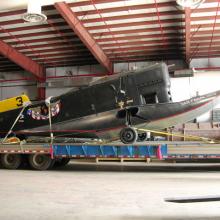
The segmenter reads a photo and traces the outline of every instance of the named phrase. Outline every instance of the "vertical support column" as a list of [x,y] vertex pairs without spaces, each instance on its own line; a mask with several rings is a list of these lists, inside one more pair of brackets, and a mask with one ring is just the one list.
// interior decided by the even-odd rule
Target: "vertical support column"
[[44,67],[43,70],[42,74],[43,78],[38,79],[37,92],[37,100],[45,100],[46,98],[46,89],[45,85],[46,81],[45,74],[46,76],[46,71]]
[[40,100],[45,100],[46,96],[46,92],[44,87],[38,87],[37,90],[37,98],[40,102]]
[[185,60],[188,66],[190,65],[190,35],[191,23],[190,25],[191,21],[191,9],[190,7],[186,7],[185,10]]

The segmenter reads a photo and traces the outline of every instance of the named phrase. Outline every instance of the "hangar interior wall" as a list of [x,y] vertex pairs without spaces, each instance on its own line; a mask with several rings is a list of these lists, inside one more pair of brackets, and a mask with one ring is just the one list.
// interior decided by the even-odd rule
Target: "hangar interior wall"
[[[196,73],[195,72],[194,77],[191,77],[171,78],[171,92],[173,99],[173,101],[180,101],[194,97],[198,95],[201,95],[219,90],[220,90],[220,71],[216,71],[202,72],[200,71]],[[209,112],[197,118],[197,121],[200,122],[210,121],[211,119],[211,113]],[[219,105],[214,108],[220,108],[220,103]]]
[[[46,89],[46,97],[59,95],[66,92],[70,90],[75,86],[82,85],[87,85],[90,80],[92,80],[92,78],[91,77],[87,77],[88,74],[95,74],[93,75],[100,74],[104,74],[106,73],[104,68],[99,65],[86,65],[88,66],[84,66],[76,67],[77,66],[72,67],[68,67],[48,68],[47,71],[47,77],[50,78],[47,80],[48,84],[47,82],[48,87]],[[62,76],[67,76],[63,78],[62,77]],[[56,78],[51,78],[50,77],[54,77]],[[77,75],[79,76],[81,77],[77,77]]]
[[1,100],[15,96],[19,95],[23,93],[27,94],[30,98],[32,100],[36,100],[37,96],[37,84],[35,81],[31,80],[30,74],[29,74],[25,72],[2,73],[4,72],[0,73],[0,100]]

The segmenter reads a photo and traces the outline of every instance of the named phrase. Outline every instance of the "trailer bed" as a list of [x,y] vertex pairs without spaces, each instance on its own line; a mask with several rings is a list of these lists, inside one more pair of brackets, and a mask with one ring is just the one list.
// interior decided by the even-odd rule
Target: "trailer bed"
[[[150,159],[154,160],[155,159],[165,162],[169,160],[175,160],[188,159],[189,161],[192,159],[220,159],[220,144],[215,144],[199,142],[184,142],[154,141],[148,141],[150,142],[137,143],[130,145],[122,144],[117,142],[108,144],[92,143],[42,143],[0,144],[0,150],[1,162],[4,168],[10,168],[10,162],[17,159],[17,160],[22,161],[22,157],[27,157],[32,168],[38,169],[38,166],[42,165],[44,161],[48,161],[47,166],[39,167],[39,169],[49,169],[54,165],[48,165],[56,162],[54,161],[61,161],[65,162],[64,164],[71,159],[87,159],[96,158],[97,160],[111,160],[115,159],[124,160],[135,161],[143,159],[145,160]],[[16,166],[12,166],[13,168],[17,168]]]

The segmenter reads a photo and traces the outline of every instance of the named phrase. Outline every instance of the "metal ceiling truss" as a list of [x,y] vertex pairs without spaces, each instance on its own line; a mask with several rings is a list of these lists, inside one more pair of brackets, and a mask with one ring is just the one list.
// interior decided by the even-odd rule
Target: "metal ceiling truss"
[[[48,16],[48,22],[41,24],[30,24],[26,23],[20,18],[22,14],[26,12],[26,9],[2,12],[0,14],[0,40],[12,47],[18,52],[46,67],[50,67],[93,64],[98,62],[105,66],[109,73],[111,71],[112,62],[128,62],[150,60],[160,60],[184,58],[188,64],[191,59],[202,57],[219,57],[218,51],[220,44],[220,15],[216,13],[218,6],[218,0],[205,0],[205,6],[189,10],[180,10],[177,6],[175,0],[169,0],[163,1],[159,0],[145,1],[147,2],[116,0],[90,0],[67,3],[57,3],[56,6],[52,5],[43,7],[43,12]],[[0,64],[0,72],[5,66],[5,70],[12,69],[16,70],[16,65],[4,59]],[[74,28],[74,23],[71,23],[67,16],[72,16],[76,21],[78,28]],[[78,32],[82,32],[80,36]]]

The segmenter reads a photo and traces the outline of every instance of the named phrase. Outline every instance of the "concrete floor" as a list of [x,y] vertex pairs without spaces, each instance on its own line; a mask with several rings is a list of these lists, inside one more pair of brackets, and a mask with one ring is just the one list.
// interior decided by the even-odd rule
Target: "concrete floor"
[[121,166],[109,165],[94,165],[96,164],[84,165],[71,164],[64,168],[48,171],[16,170],[0,170],[0,220],[41,220],[92,219],[103,220],[107,219],[122,220],[129,219],[136,220],[157,220],[161,219],[166,220],[181,220],[185,219],[202,220],[209,220],[220,219],[220,202],[213,202],[186,204],[177,204],[164,202],[164,198],[169,197],[215,195],[220,195],[220,167],[212,166],[207,168],[181,167],[176,168],[168,167]]

